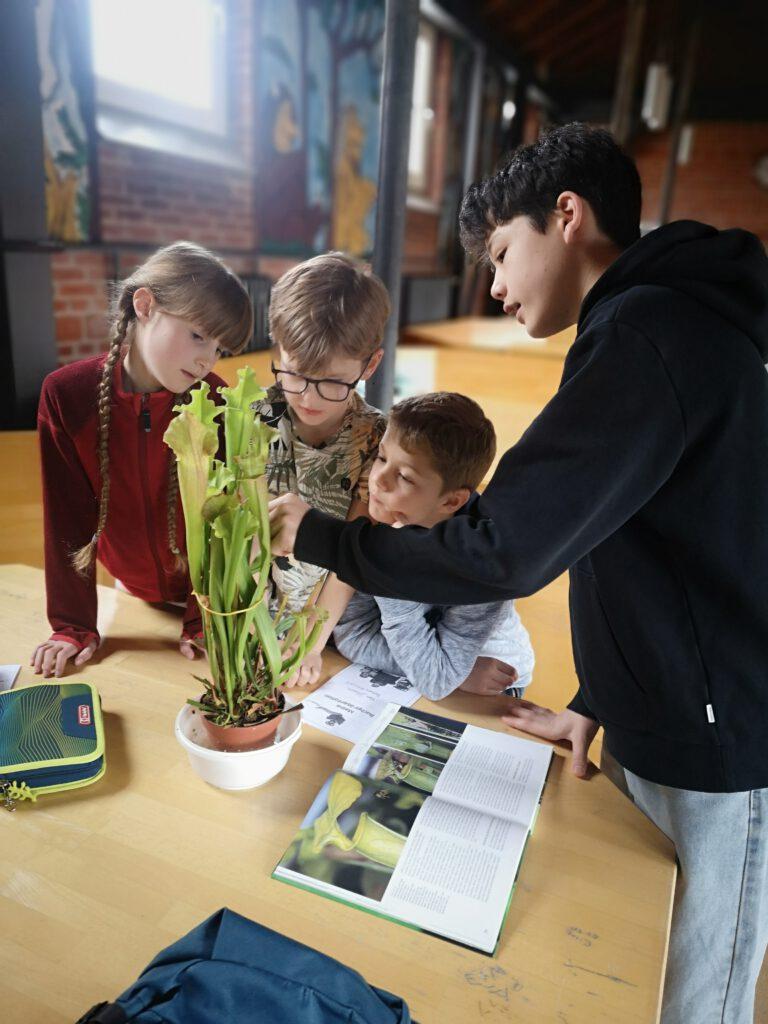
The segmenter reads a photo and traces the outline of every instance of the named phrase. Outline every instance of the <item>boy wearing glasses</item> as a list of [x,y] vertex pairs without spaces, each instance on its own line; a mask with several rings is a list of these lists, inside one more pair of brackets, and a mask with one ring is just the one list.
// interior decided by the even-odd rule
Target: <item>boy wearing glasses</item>
[[[368,476],[387,422],[380,412],[367,404],[354,389],[360,380],[369,380],[381,360],[383,330],[390,311],[388,293],[379,278],[360,263],[337,251],[309,259],[285,273],[273,288],[269,313],[270,333],[276,348],[272,368],[275,381],[264,400],[255,404],[255,413],[279,432],[272,442],[267,467],[268,488],[273,498],[292,492],[314,507],[344,520],[368,514]],[[322,650],[355,590],[327,571],[289,557],[277,557],[272,568],[277,600],[285,599],[289,611],[303,608],[319,584],[323,587],[315,604],[329,613],[318,641],[288,685],[309,685],[319,677]]]

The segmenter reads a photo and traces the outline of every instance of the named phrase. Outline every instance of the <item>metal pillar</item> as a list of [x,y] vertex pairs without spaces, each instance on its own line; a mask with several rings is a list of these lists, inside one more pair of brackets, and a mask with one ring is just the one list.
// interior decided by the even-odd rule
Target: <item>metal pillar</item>
[[667,163],[661,191],[659,207],[659,222],[662,226],[668,222],[673,199],[679,149],[682,131],[688,111],[693,85],[698,46],[702,17],[700,9],[696,9],[688,28],[680,82],[675,98],[673,119],[671,128]]
[[627,18],[616,84],[611,122],[611,129],[617,141],[623,146],[629,141],[632,127],[632,109],[636,91],[643,36],[643,31],[647,8],[647,0],[628,0]]
[[378,186],[374,249],[372,267],[389,291],[392,310],[384,335],[384,358],[373,377],[366,385],[366,401],[386,412],[391,406],[394,389],[395,353],[398,339],[402,260],[406,210],[409,144],[416,43],[419,19],[419,0],[386,0]]
[[[480,144],[480,135],[482,124],[482,106],[486,51],[483,45],[475,44],[474,58],[469,91],[468,110],[463,166],[463,194],[474,183],[477,173]],[[458,316],[468,315],[472,309],[478,271],[477,265],[469,263],[465,258],[459,292],[457,298],[456,312]]]
[[[44,240],[47,236],[45,203],[40,84],[34,4],[16,3],[3,8],[3,29],[0,33],[0,120],[3,125],[3,143],[0,147],[0,239]],[[7,244],[0,249],[0,427],[8,429],[34,428],[41,384],[46,373],[55,368],[56,364],[49,253],[12,249]]]

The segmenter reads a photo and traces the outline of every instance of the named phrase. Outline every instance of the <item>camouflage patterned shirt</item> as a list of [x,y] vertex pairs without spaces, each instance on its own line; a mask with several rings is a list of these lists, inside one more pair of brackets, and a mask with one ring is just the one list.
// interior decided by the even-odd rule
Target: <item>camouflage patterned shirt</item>
[[[254,404],[254,409],[264,422],[277,429],[278,433],[271,443],[267,467],[268,490],[272,497],[294,492],[312,507],[342,519],[346,517],[353,499],[368,502],[368,480],[371,467],[386,426],[386,418],[354,392],[341,425],[333,436],[317,446],[304,443],[296,433],[289,408],[278,388],[271,387],[263,401]],[[287,597],[289,610],[301,610],[317,583],[327,575],[327,570],[289,557],[277,557],[273,564],[272,574],[278,598]]]

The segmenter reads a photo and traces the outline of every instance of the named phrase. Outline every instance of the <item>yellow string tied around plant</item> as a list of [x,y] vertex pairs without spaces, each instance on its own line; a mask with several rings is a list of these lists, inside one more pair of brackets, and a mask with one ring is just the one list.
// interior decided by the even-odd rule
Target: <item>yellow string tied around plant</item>
[[216,615],[222,617],[229,617],[244,614],[252,610],[262,603],[266,596],[266,591],[258,600],[248,607],[227,612],[219,611],[211,608],[209,602],[209,598],[194,591],[191,591],[204,611],[212,615]]

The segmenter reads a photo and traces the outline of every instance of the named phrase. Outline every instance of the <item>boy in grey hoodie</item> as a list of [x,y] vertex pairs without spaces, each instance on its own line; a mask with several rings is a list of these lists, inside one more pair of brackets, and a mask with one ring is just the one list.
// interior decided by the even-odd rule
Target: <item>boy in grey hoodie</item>
[[[436,701],[458,688],[481,694],[521,697],[533,674],[534,656],[529,637],[511,600],[482,604],[453,606],[433,605],[356,593],[333,634],[338,651],[351,661],[408,678],[421,694]],[[494,428],[475,401],[456,393],[435,393],[407,399],[394,406],[369,477],[369,515],[376,521],[396,526],[416,525],[428,528],[451,517],[464,506],[492,463],[496,445]]]

